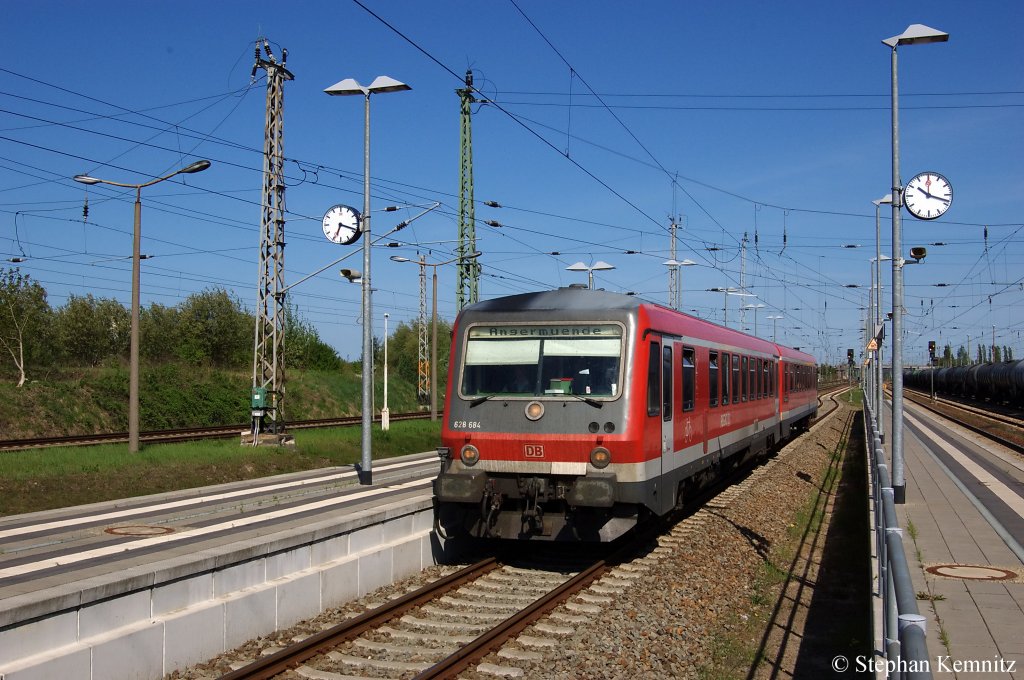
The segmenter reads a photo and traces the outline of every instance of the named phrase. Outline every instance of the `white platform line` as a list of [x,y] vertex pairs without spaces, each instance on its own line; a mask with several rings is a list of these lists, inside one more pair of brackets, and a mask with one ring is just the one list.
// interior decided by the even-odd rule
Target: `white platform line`
[[[231,499],[236,497],[320,484],[332,481],[357,477],[355,470],[289,482],[284,482],[220,493],[193,497],[151,505],[146,505],[94,515],[63,519],[56,521],[4,530],[0,530],[0,540],[11,537],[56,529],[61,529],[83,524],[111,521],[148,513]],[[397,463],[378,469],[379,471],[399,469],[424,464],[424,459]]]
[[111,545],[105,547],[29,563],[0,570],[0,579],[21,575],[44,569],[67,565],[95,558],[107,556],[198,537],[230,529],[236,529],[250,525],[313,510],[321,509],[390,491],[397,491],[432,485],[432,480],[415,480],[398,485],[381,487],[307,504],[190,530]]

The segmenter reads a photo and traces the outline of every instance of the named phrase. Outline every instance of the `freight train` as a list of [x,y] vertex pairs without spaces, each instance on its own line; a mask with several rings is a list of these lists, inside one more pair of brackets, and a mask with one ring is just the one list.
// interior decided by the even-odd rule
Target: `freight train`
[[817,369],[813,356],[630,296],[573,286],[494,299],[465,307],[454,326],[441,440],[442,471],[434,482],[441,534],[523,540],[608,542],[651,517],[665,515],[696,490],[744,462],[763,455],[805,427],[817,412]]
[[933,383],[935,391],[939,394],[1007,404],[1019,408],[1024,408],[1024,360],[982,363],[966,366],[949,367],[930,369],[909,369],[903,372],[905,386],[924,391],[931,391]]

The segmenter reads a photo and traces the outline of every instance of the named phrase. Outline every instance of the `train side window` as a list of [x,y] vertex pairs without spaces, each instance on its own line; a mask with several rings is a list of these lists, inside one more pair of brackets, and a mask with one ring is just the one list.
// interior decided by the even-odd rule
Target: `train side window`
[[709,406],[714,407],[718,406],[719,380],[719,368],[718,366],[719,356],[718,352],[712,351],[709,354],[709,368],[708,372],[709,386]]
[[723,353],[721,365],[722,367],[722,390],[721,403],[723,406],[730,404],[730,386],[731,382],[730,377],[730,355],[727,353]]
[[660,387],[659,374],[661,351],[660,343],[652,342],[649,347],[649,357],[647,375],[647,410],[648,416],[657,416],[660,412]]
[[750,390],[749,399],[753,401],[759,398],[759,394],[757,374],[757,359],[752,356],[749,360],[749,386]]
[[756,384],[756,399],[762,399],[764,395],[763,392],[763,359],[752,359],[752,369],[754,373],[754,381]]
[[686,412],[694,410],[695,402],[695,380],[696,376],[695,357],[695,349],[684,347],[682,351],[682,411]]
[[733,399],[733,403],[737,403],[743,399],[743,395],[742,384],[740,376],[740,357],[734,354],[732,357],[732,377]]
[[672,379],[673,367],[673,348],[666,345],[663,349],[662,388],[662,413],[664,421],[668,421],[672,419],[672,397],[673,383]]
[[740,395],[741,401],[747,401],[749,397],[748,367],[748,358],[744,356],[740,358],[740,378],[741,384]]

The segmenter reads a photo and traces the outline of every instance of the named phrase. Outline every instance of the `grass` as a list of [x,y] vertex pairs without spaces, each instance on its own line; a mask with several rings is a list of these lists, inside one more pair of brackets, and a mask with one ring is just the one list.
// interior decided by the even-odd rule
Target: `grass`
[[[128,371],[125,365],[113,364],[84,368],[57,368],[35,377],[20,389],[0,371],[0,399],[5,406],[0,412],[0,428],[4,439],[26,438],[122,431],[128,430]],[[244,424],[250,419],[249,404],[252,374],[242,370],[206,368],[175,364],[147,364],[140,369],[140,428],[144,431],[170,428]],[[354,415],[360,412],[362,381],[352,365],[346,362],[339,370],[327,371],[288,370],[285,405],[286,421]],[[392,412],[418,410],[416,385],[393,373],[389,378],[389,405]],[[377,405],[383,402],[383,378],[379,374],[375,379],[374,391]]]
[[[801,656],[809,658],[823,649],[870,651],[870,611],[859,602],[867,602],[867,585],[870,565],[865,541],[869,527],[866,509],[868,491],[862,451],[863,441],[851,435],[859,430],[855,422],[823,465],[820,493],[836,495],[830,516],[822,499],[812,492],[794,511],[785,538],[774,543],[770,554],[758,568],[750,585],[750,618],[735,621],[732,629],[716,638],[712,663],[700,669],[697,675],[703,680],[719,680],[754,677],[761,664],[778,662],[767,657],[778,650],[765,651],[764,626],[765,617],[772,618],[772,606],[780,602],[794,557],[805,541],[817,536],[823,540],[820,557],[821,580],[815,587],[808,612]],[[784,626],[786,621],[768,620],[768,626]]]
[[[0,455],[0,516],[151,494],[312,469],[353,464],[361,458],[361,432],[359,427],[295,431],[296,448],[242,447],[239,439],[144,445],[137,455],[128,453],[126,444],[19,451]],[[440,423],[428,421],[398,421],[386,433],[375,425],[371,434],[374,460],[433,449],[439,439]]]

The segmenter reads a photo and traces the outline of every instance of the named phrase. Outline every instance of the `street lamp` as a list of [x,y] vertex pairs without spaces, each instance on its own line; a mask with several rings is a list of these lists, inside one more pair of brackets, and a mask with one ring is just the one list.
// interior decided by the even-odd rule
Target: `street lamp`
[[[893,201],[891,193],[872,201],[876,209],[876,254],[874,272],[874,278],[876,283],[873,325],[877,348],[875,355],[875,392],[876,428],[881,442],[884,443],[883,412],[883,393],[882,386],[883,380],[882,353],[880,333],[881,325],[881,267],[882,255],[880,249],[880,205],[885,204],[891,205]],[[891,256],[886,258],[891,260]]]
[[696,263],[688,259],[680,261],[673,258],[661,263],[670,268],[670,273],[674,274],[673,278],[676,283],[674,290],[674,298],[669,300],[670,305],[674,310],[679,310],[681,302],[681,278],[679,275],[679,268],[683,267],[696,265]]
[[739,289],[731,287],[713,287],[715,288],[705,289],[709,292],[723,292],[723,326],[727,327],[727,308],[728,294],[731,292],[737,292]]
[[748,304],[743,307],[746,309],[753,309],[755,318],[754,331],[754,335],[758,336],[757,310],[766,306],[765,304],[761,303],[755,304]]
[[903,201],[899,162],[897,46],[948,41],[949,34],[921,24],[912,24],[901,34],[881,41],[891,49],[891,148],[892,236],[893,319],[892,336],[893,351],[892,364],[892,381],[893,403],[891,428],[893,467],[892,480],[895,503],[905,503],[905,489],[903,447],[902,309],[903,293],[901,242],[901,210]]
[[141,198],[141,189],[161,182],[179,174],[190,174],[203,171],[212,165],[209,160],[200,160],[173,172],[144,183],[135,184],[118,182],[96,178],[84,174],[73,176],[75,181],[89,185],[102,184],[135,189],[136,195],[134,214],[132,269],[132,293],[130,343],[130,371],[128,424],[129,436],[129,453],[136,453],[139,449],[139,338],[140,292]]
[[326,94],[334,96],[363,95],[365,99],[364,108],[364,196],[361,226],[363,245],[362,308],[363,339],[362,343],[362,415],[360,483],[364,485],[372,484],[371,428],[372,422],[372,324],[370,263],[371,230],[370,218],[370,94],[411,90],[409,86],[387,76],[379,76],[367,87],[350,78],[344,79],[324,90]]
[[777,320],[785,317],[782,315],[770,315],[766,318],[773,321],[773,342],[777,342]]
[[388,324],[389,314],[384,312],[384,350],[383,373],[383,407],[381,411],[381,425],[383,431],[388,431],[390,427],[388,401]]
[[580,261],[566,268],[568,271],[586,271],[588,274],[588,288],[593,290],[593,271],[597,270],[601,271],[614,269],[616,268],[612,265],[603,261],[599,261],[589,266]]
[[[881,262],[891,260],[890,256],[881,254],[877,249],[879,256],[870,260],[871,265],[870,270],[873,291],[869,291],[869,307],[873,306],[874,311],[872,320],[873,324],[873,337],[876,343],[876,348],[874,352],[874,367],[873,371],[874,391],[874,404],[876,428],[880,441],[884,444],[884,419],[882,413],[884,405],[883,382],[884,374],[883,367],[882,328],[881,303],[882,295]],[[887,202],[891,197],[887,195],[882,202]],[[874,300],[871,304],[871,292],[874,292]]]
[[424,255],[417,261],[401,256],[391,256],[390,259],[396,262],[410,262],[418,264],[421,268],[428,267],[433,267],[432,280],[431,359],[430,407],[431,421],[437,421],[437,281],[437,267],[458,261],[479,258],[482,254],[480,250],[462,257],[458,256],[442,262],[434,263],[427,263]]

